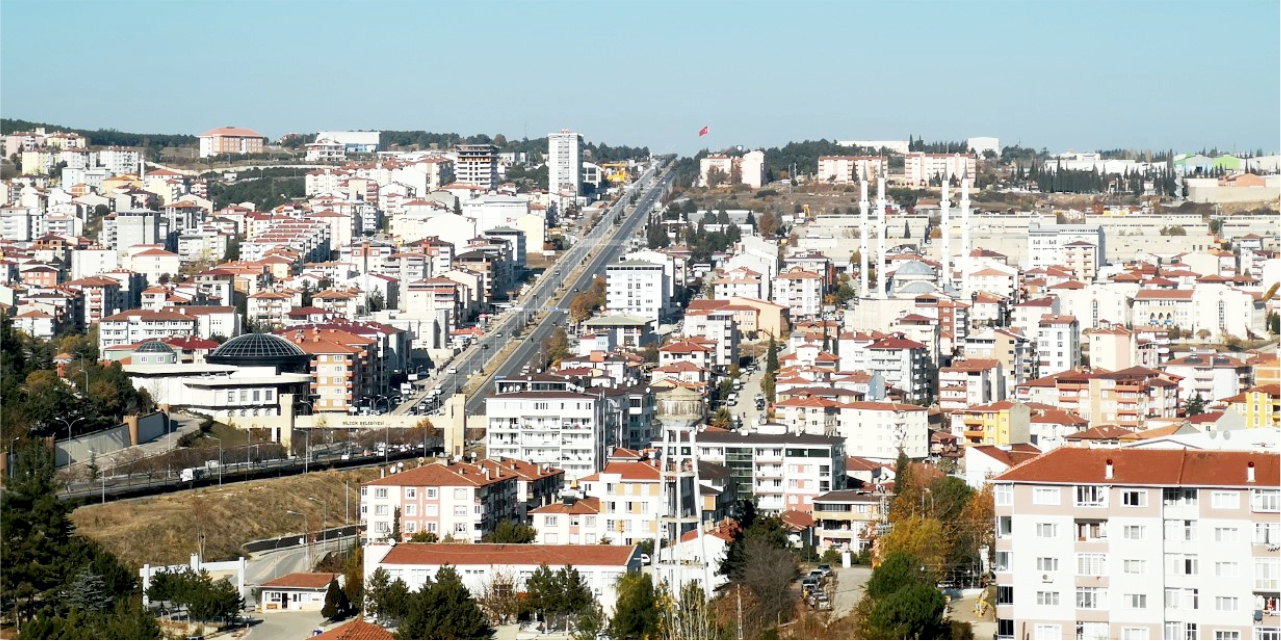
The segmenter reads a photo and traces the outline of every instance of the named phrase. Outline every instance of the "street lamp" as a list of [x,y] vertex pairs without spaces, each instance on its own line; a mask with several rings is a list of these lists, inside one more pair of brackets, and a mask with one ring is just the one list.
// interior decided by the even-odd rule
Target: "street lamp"
[[309,522],[306,515],[300,512],[292,510],[287,510],[286,513],[297,515],[303,518],[304,524],[304,543],[306,546],[306,556],[307,572],[311,571],[311,566],[310,543],[309,539],[310,537]]
[[211,434],[208,436],[219,442],[219,457],[218,461],[219,481],[219,486],[222,486],[222,478],[223,474],[222,470],[223,466],[223,444],[220,438]]
[[72,426],[80,422],[89,418],[88,416],[83,416],[70,421],[66,419],[58,417],[54,417],[54,419],[63,423],[67,428],[68,435],[66,452],[67,454],[67,465],[70,466],[74,461],[71,454],[70,443],[72,436]]

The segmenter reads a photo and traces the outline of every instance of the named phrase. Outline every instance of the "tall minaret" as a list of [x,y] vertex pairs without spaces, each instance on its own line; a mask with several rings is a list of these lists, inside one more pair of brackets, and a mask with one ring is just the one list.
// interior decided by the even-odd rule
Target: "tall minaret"
[[950,177],[945,170],[943,177],[940,204],[941,213],[942,265],[942,276],[940,280],[940,287],[946,291],[951,285],[951,279],[952,275],[950,267],[951,260],[950,251],[950,234],[951,228],[949,195]]
[[868,236],[869,232],[868,225],[868,211],[869,207],[868,194],[867,168],[865,163],[860,174],[860,182],[861,194],[859,203],[860,217],[860,296],[868,298],[868,281],[869,249]]
[[877,297],[884,298],[887,294],[887,278],[886,209],[885,189],[886,175],[884,168],[884,163],[882,163],[878,181],[877,209],[878,247],[878,257],[876,268],[878,276]]
[[962,295],[967,302],[971,295],[970,284],[971,260],[970,217],[969,182],[968,172],[962,168],[960,206],[961,210],[962,254],[961,260],[962,278]]

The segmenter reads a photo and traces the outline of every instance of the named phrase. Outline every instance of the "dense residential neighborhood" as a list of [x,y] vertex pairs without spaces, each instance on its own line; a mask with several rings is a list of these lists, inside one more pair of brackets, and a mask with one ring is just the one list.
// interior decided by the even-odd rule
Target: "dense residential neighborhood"
[[[187,130],[163,135],[81,126],[138,121],[103,107],[4,114],[0,184],[0,634],[6,638],[468,639],[1281,639],[1281,155],[1247,140],[1141,149],[1123,136],[1111,148],[1043,121],[1058,151],[992,135],[1018,129],[956,111],[944,124],[960,140],[918,137],[914,116],[841,118],[841,139],[712,120],[687,129],[676,144],[627,109],[609,127],[519,84],[509,64],[501,109],[478,110],[509,136],[354,126],[382,120],[445,130],[489,84],[467,69],[451,103],[402,103],[398,118],[342,95],[355,116],[305,112],[316,94],[279,110],[251,95],[262,78],[243,79],[243,106],[184,87],[191,113],[156,107],[137,130]],[[371,68],[371,50],[409,65],[408,43],[389,37],[362,54],[359,83],[336,66],[312,81],[395,96],[416,90]],[[545,52],[502,36],[499,24],[485,42],[437,33],[413,46],[461,60],[485,47],[536,63]],[[1224,126],[1184,122],[1147,131],[1152,140],[1222,140]],[[599,53],[574,56],[603,94]],[[167,59],[145,64],[154,78],[194,70]],[[621,132],[655,141],[653,148],[602,141]],[[345,50],[352,30],[310,30]],[[822,81],[805,63],[777,82]],[[1095,129],[1114,115],[1073,107]],[[643,71],[662,48],[623,58]],[[1276,56],[1258,55],[1253,74],[1275,72]],[[810,116],[759,113],[797,127]],[[239,6],[227,15],[281,24]],[[464,12],[492,23],[498,5]],[[298,75],[294,51],[277,62]]]

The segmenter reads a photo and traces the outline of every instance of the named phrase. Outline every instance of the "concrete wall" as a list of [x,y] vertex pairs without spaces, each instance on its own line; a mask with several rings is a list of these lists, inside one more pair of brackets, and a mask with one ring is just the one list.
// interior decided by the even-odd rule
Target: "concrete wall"
[[[87,461],[93,455],[100,457],[140,444],[157,439],[166,432],[166,418],[163,413],[157,412],[143,417],[127,417],[126,422],[109,429],[81,436],[70,440],[56,441],[55,446],[56,467],[61,467],[71,463]],[[136,430],[135,434],[131,435],[131,430]],[[100,468],[105,463],[99,463]]]

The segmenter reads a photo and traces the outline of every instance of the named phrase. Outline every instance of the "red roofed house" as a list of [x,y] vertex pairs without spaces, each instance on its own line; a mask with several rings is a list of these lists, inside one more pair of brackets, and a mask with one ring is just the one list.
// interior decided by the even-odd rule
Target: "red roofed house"
[[228,126],[209,130],[199,136],[199,157],[203,158],[221,155],[229,155],[260,154],[264,152],[265,136],[249,129]]
[[391,632],[382,627],[366,621],[362,618],[358,618],[330,629],[310,638],[310,641],[384,641],[395,639],[395,635]]
[[515,578],[517,592],[527,591],[526,582],[541,565],[554,569],[571,566],[580,574],[608,615],[617,599],[616,588],[617,579],[625,573],[641,571],[640,552],[636,546],[608,545],[473,544],[469,545],[403,543],[393,546],[379,544],[365,546],[364,575],[367,579],[379,568],[386,570],[392,579],[402,579],[410,590],[417,590],[434,577],[441,567],[448,565],[456,571],[472,594],[481,594],[489,583],[500,573]]
[[875,533],[873,526],[879,522],[881,516],[880,495],[851,489],[833,491],[815,497],[812,516],[815,522],[815,531],[818,541],[817,546],[820,551],[831,549],[860,553],[868,546]]
[[361,488],[360,511],[361,521],[370,540],[385,540],[392,530],[395,513],[399,509],[402,536],[406,541],[419,532],[434,533],[440,541],[447,538],[462,542],[477,542],[501,521],[516,518],[517,475],[500,467],[457,463],[448,465],[435,463],[411,469],[366,483]]
[[[604,527],[601,535],[608,536],[614,544],[632,545],[655,538],[659,533],[657,518],[662,510],[663,493],[657,459],[633,462],[608,462],[600,472],[580,479],[581,487],[584,495],[598,500]],[[692,477],[683,477],[681,481],[682,505],[694,506],[695,496]]]
[[259,600],[259,609],[264,612],[279,611],[304,611],[319,612],[324,606],[328,585],[336,578],[341,586],[344,581],[342,574],[326,572],[297,572],[276,578],[260,585],[261,593]]
[[1281,563],[1277,551],[1281,533],[1281,456],[1274,452],[1120,448],[1088,449],[1064,447],[1018,464],[993,479],[996,520],[995,555],[997,638],[1166,639],[1232,639],[1265,638],[1281,627],[1278,605]]
[[1026,444],[1008,446],[976,445],[964,449],[964,461],[965,479],[968,485],[976,489],[981,489],[991,478],[1004,472],[1014,465],[1038,456],[1043,452],[1034,446]]

